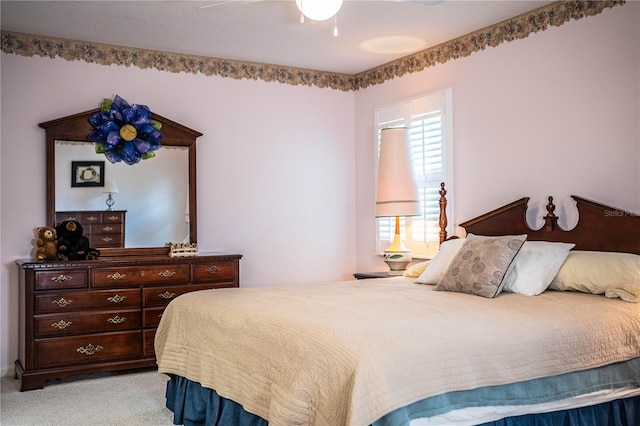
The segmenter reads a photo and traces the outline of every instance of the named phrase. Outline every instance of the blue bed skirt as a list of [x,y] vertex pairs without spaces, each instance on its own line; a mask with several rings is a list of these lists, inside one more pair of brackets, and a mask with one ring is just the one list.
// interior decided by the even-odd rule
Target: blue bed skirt
[[587,407],[554,412],[520,416],[507,418],[493,422],[486,423],[481,426],[555,426],[559,425],[574,426],[636,426],[640,424],[640,396],[632,398],[622,399]]
[[218,395],[215,390],[204,388],[198,383],[176,375],[169,375],[171,378],[166,387],[166,407],[174,413],[173,424],[178,425],[193,426],[197,425],[244,426],[264,426],[269,423],[260,417],[245,411],[241,405]]
[[[214,390],[205,388],[198,383],[176,375],[171,375],[171,380],[167,383],[166,394],[166,405],[174,414],[173,424],[186,426],[199,425],[241,426],[265,426],[269,423],[260,417],[245,411],[242,406],[228,399],[219,396]],[[555,412],[510,417],[493,422],[485,423],[481,426],[636,426],[640,425],[640,396],[585,407]],[[405,420],[397,426],[409,424]],[[390,424],[387,420],[382,424]]]

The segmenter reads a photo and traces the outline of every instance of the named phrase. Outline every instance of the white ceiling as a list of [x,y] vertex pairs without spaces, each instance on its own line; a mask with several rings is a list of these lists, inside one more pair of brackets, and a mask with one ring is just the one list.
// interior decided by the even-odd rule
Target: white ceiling
[[[333,19],[323,22],[299,21],[299,13],[293,0],[271,1],[260,0],[202,1],[2,1],[0,3],[1,26],[3,30],[102,43],[238,60],[282,65],[342,73],[355,74],[545,5],[552,1],[510,0],[482,0],[380,1],[346,0],[337,15],[339,36],[333,37]],[[377,53],[364,50],[361,46],[364,42],[383,37],[410,37],[419,42],[408,50],[394,53]],[[402,47],[407,43],[392,39],[391,46]]]

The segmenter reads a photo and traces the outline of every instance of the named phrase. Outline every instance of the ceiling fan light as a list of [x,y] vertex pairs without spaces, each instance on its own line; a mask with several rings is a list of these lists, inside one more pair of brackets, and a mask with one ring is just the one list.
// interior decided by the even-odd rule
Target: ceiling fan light
[[301,13],[309,19],[317,21],[323,21],[328,19],[335,15],[340,9],[343,3],[343,0],[296,0],[296,4]]

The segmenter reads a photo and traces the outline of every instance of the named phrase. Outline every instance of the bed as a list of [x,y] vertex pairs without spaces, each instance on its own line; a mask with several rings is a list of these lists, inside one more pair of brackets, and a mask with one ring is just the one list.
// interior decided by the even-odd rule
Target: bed
[[168,304],[154,341],[159,371],[167,380],[167,406],[174,414],[174,424],[267,425],[511,425],[640,425],[640,216],[573,195],[579,215],[578,225],[568,231],[559,227],[553,199],[549,197],[542,229],[532,229],[526,224],[527,197],[460,224],[467,232],[466,238],[446,238],[446,189],[441,185],[441,250],[429,263],[419,263],[408,270],[406,276],[295,286],[206,290],[183,295]]

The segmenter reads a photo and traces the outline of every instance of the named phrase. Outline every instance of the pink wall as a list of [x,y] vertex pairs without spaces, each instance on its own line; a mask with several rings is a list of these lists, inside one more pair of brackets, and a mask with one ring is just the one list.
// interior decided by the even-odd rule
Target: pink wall
[[454,202],[454,222],[459,223],[525,196],[531,197],[528,214],[531,226],[540,227],[547,196],[552,195],[558,207],[555,213],[568,218],[560,224],[570,228],[576,223],[577,215],[569,197],[573,194],[640,213],[640,2],[630,2],[625,5],[606,10],[600,15],[554,27],[525,39],[505,44],[356,93],[356,145],[357,229],[358,271],[385,270],[386,266],[374,253],[373,229],[374,225],[373,109],[446,87],[453,88],[454,190],[448,195]]

